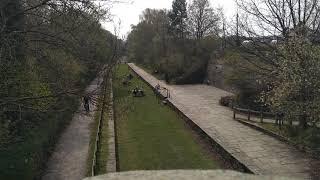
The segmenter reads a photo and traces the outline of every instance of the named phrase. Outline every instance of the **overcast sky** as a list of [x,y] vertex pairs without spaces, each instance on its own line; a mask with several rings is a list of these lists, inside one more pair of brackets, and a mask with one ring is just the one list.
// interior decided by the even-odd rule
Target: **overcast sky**
[[[165,8],[167,9],[171,9],[172,1],[174,0],[133,0],[132,3],[124,3],[116,4],[111,8],[111,12],[114,16],[114,18],[113,18],[116,22],[121,21],[121,35],[126,35],[131,29],[131,25],[136,25],[139,21],[139,15],[141,15],[142,11],[146,9],[147,8],[157,9],[161,9]],[[235,0],[209,0],[212,6],[215,7],[222,7],[227,18],[231,18],[235,14],[236,10]],[[114,27],[113,23],[109,23],[103,22],[103,27],[107,29],[112,32],[114,31]]]

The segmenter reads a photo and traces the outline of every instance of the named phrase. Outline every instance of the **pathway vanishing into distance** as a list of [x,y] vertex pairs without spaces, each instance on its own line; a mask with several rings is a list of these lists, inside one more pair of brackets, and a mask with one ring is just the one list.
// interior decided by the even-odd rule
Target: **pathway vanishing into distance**
[[[43,180],[80,180],[85,178],[87,167],[88,152],[90,139],[90,125],[94,120],[94,115],[96,108],[95,104],[90,104],[90,113],[88,114],[85,113],[82,102],[78,110],[74,115],[72,120],[66,129],[65,129],[57,143],[53,153],[49,159],[47,163],[47,167],[42,177]],[[93,95],[92,99],[97,99],[100,90],[100,86],[103,80],[102,74],[101,74],[87,87],[86,92]]]
[[[268,174],[284,176],[298,177],[306,179],[319,178],[320,162],[299,151],[293,147],[272,137],[233,120],[233,112],[229,108],[219,105],[219,101],[220,97],[232,94],[222,90],[211,86],[203,85],[168,85],[164,82],[157,79],[132,63],[128,65],[140,76],[147,81],[151,86],[156,86],[159,82],[160,86],[168,88],[171,94],[169,101],[173,104],[212,138],[224,148],[228,152],[242,163],[255,174]],[[318,175],[318,178],[313,177]]]

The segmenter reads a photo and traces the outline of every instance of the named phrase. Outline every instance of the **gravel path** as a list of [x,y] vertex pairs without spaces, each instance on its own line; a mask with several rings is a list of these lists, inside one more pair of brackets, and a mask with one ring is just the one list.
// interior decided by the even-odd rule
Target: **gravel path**
[[[85,178],[87,167],[88,150],[89,146],[90,138],[90,125],[94,119],[94,113],[96,108],[94,104],[90,104],[90,108],[91,112],[87,115],[84,111],[83,105],[81,104],[77,112],[68,126],[64,131],[61,136],[57,143],[54,151],[47,163],[47,167],[42,178],[44,180],[80,180]],[[97,98],[99,92],[99,88],[102,82],[102,76],[99,76],[87,87],[86,92],[94,94],[92,98]]]

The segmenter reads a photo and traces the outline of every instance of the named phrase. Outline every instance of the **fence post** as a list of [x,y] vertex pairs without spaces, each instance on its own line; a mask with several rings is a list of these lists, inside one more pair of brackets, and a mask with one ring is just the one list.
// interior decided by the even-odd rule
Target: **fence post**
[[283,119],[281,115],[278,116],[279,129],[281,130],[282,128],[283,123]]
[[251,112],[249,108],[248,111],[248,121],[250,121]]
[[275,116],[275,124],[279,127],[277,128],[281,129],[281,125],[280,120],[278,113],[276,113]]
[[263,112],[261,108],[260,113],[260,122],[263,123]]

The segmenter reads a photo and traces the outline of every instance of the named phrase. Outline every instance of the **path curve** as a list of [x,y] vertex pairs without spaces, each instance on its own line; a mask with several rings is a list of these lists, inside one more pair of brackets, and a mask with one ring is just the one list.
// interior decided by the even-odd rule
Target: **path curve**
[[299,151],[293,147],[272,137],[233,120],[233,112],[228,108],[219,105],[219,100],[222,96],[231,95],[231,93],[225,91],[211,86],[203,85],[169,85],[162,81],[160,81],[134,64],[130,62],[128,65],[142,78],[154,87],[159,83],[161,87],[165,87],[170,90],[171,98],[168,100],[174,105],[213,139],[217,142],[228,152],[253,172],[256,174],[271,175],[276,175],[293,177],[297,177],[305,179],[318,179],[320,171],[319,166],[320,162]]
[[[84,110],[82,104],[81,104],[78,110],[74,115],[72,120],[66,129],[65,129],[57,143],[54,151],[48,161],[46,169],[42,177],[43,180],[79,180],[84,179],[86,174],[87,168],[87,163],[88,153],[90,138],[90,125],[94,120],[94,113],[96,109],[96,106],[92,104],[90,107],[91,111],[87,116]],[[103,80],[102,73],[87,87],[86,92],[92,94],[93,94],[93,99],[97,98],[99,93],[101,84]]]

